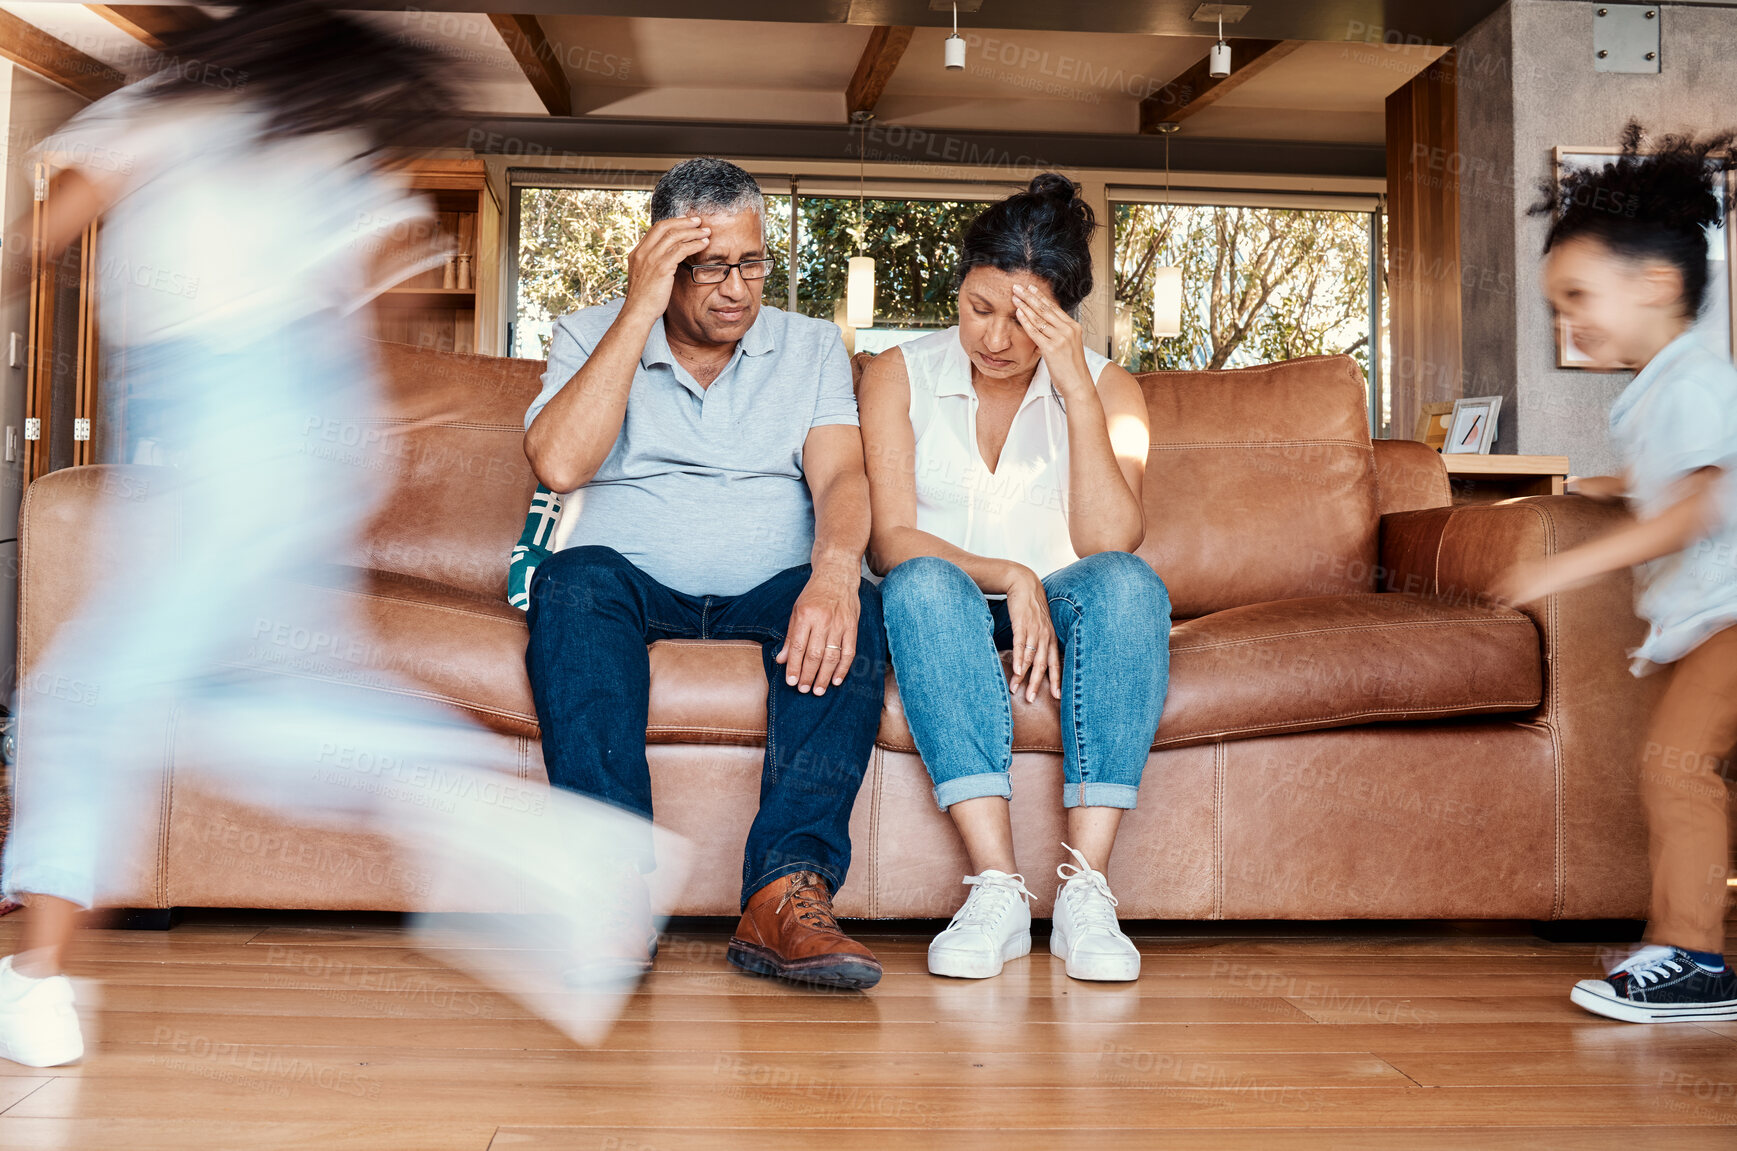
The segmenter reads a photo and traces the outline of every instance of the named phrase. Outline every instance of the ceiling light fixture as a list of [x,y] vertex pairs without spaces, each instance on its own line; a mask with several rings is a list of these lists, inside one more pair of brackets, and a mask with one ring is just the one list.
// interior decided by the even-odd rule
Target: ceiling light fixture
[[859,111],[852,115],[862,129],[862,142],[859,148],[859,193],[858,254],[849,258],[846,291],[846,323],[851,329],[872,327],[874,320],[875,298],[875,260],[863,254],[866,243],[866,128],[872,113]]
[[965,66],[967,46],[965,40],[958,35],[958,5],[953,3],[953,32],[944,43],[944,67],[948,70],[963,70]]
[[[1153,335],[1161,339],[1182,335],[1182,319],[1183,287],[1182,270],[1179,266],[1168,265],[1154,267],[1153,308]],[[1170,208],[1170,137],[1180,130],[1181,124],[1171,121],[1158,124],[1158,131],[1165,137],[1165,208]]]
[[1218,20],[1218,40],[1211,48],[1209,58],[1209,76],[1213,78],[1224,78],[1230,76],[1232,69],[1232,57],[1231,48],[1223,37],[1223,15],[1221,11]]

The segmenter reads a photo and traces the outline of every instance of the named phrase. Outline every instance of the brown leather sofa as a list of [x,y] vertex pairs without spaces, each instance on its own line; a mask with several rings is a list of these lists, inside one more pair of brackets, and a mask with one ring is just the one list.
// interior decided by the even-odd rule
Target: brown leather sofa
[[[1613,525],[1622,512],[1574,497],[1537,497],[1491,506],[1452,506],[1442,460],[1419,443],[1369,440],[1360,374],[1340,356],[1222,372],[1157,373],[1142,378],[1154,432],[1145,492],[1148,532],[1141,553],[1169,584],[1175,613],[1171,690],[1136,810],[1127,817],[1111,868],[1123,918],[1612,918],[1644,915],[1648,872],[1632,772],[1652,684],[1629,677],[1623,650],[1638,640],[1627,577],[1612,577],[1519,611],[1489,606],[1482,596],[1511,561],[1559,551]],[[353,557],[369,581],[357,604],[382,638],[383,665],[415,677],[418,690],[493,732],[494,769],[525,780],[542,779],[538,731],[523,664],[525,617],[504,602],[506,564],[535,483],[522,454],[522,414],[537,390],[540,363],[381,347],[391,389],[406,418],[390,457],[400,495]],[[405,909],[427,882],[370,836],[282,827],[268,814],[178,787],[171,740],[155,810],[139,813],[157,831],[111,900],[132,907],[209,906]],[[696,843],[694,874],[676,913],[734,915],[740,849],[757,800],[765,688],[756,648],[736,642],[654,644],[650,747],[658,818]],[[880,736],[853,814],[855,864],[837,904],[858,917],[948,916],[958,905],[966,860],[928,782],[889,681]],[[78,600],[81,572],[112,561],[88,511],[121,478],[105,467],[54,472],[28,489],[21,524],[20,672],[24,675]],[[1014,827],[1022,866],[1045,914],[1062,837],[1060,737],[1054,702],[1016,706]],[[18,771],[33,771],[26,715]]]

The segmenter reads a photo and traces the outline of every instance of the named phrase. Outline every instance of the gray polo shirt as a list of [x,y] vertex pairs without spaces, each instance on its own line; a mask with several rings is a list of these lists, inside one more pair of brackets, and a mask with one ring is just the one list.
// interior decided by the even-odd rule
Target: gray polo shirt
[[[739,595],[787,568],[810,562],[813,539],[813,505],[802,467],[805,438],[814,426],[858,424],[849,360],[836,324],[763,306],[722,373],[708,388],[700,386],[671,354],[662,317],[654,323],[633,380],[621,432],[592,481],[566,497],[550,543],[553,550],[589,545],[609,546],[668,588],[694,595]],[[526,427],[590,356],[623,306],[619,300],[562,317],[553,328],[543,389],[526,413]]]

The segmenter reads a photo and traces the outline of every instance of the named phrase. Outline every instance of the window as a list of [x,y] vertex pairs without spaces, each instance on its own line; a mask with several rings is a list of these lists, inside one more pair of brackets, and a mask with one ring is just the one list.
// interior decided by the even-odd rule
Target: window
[[[1239,206],[1156,203],[1157,189],[1113,188],[1108,215],[1113,231],[1113,317],[1088,320],[1088,333],[1105,320],[1113,322],[1115,357],[1132,370],[1235,367],[1318,354],[1350,354],[1380,391],[1372,403],[1375,431],[1382,435],[1388,408],[1386,363],[1370,364],[1371,342],[1385,351],[1385,292],[1379,326],[1371,324],[1370,245],[1379,238],[1377,200],[1335,195],[1320,206]],[[952,279],[964,228],[1002,189],[979,198],[874,197],[804,193],[798,187],[796,265],[790,263],[791,196],[767,194],[767,239],[775,267],[762,288],[767,304],[792,308],[791,275],[795,276],[794,311],[843,324],[848,259],[861,250],[877,260],[875,326],[845,335],[855,349],[877,351],[922,332],[952,325],[958,317]],[[583,186],[576,175],[517,172],[533,183],[515,186],[516,289],[512,355],[542,359],[556,318],[619,297],[627,287],[627,256],[649,225],[650,173],[634,173],[625,187]],[[1154,269],[1167,264],[1183,268],[1183,335],[1159,340],[1151,328]]]
[[[860,238],[865,252],[876,259],[876,323],[863,333],[862,346],[884,347],[907,334],[951,326],[957,316],[952,277],[962,231],[986,202],[942,200],[865,199],[860,206],[857,197],[798,196],[799,230],[796,311],[842,323],[848,259],[858,252]],[[518,187],[517,296],[511,355],[542,359],[556,318],[624,295],[627,284],[627,256],[649,225],[650,191],[639,188]],[[776,264],[763,289],[765,301],[777,307],[789,307],[790,196],[767,195],[767,246]]]
[[[1372,334],[1370,279],[1371,213],[1363,211],[1122,203],[1114,205],[1114,287],[1117,358],[1132,371],[1238,367],[1318,354],[1349,354],[1357,360],[1366,379],[1385,380],[1386,372],[1371,375],[1369,354]],[[1182,335],[1165,339],[1153,335],[1154,268],[1167,265],[1182,268]]]
[[957,321],[957,304],[952,282],[964,229],[988,202],[914,199],[865,199],[860,206],[856,197],[800,197],[799,202],[799,247],[798,308],[804,314],[843,321],[847,263],[861,249],[876,260],[876,309],[874,326],[858,334],[861,347],[874,351],[898,341],[895,337],[948,327]]
[[626,258],[649,223],[649,191],[609,189],[518,188],[517,302],[511,356],[544,359],[553,320],[574,311],[608,301],[624,294],[627,282]]

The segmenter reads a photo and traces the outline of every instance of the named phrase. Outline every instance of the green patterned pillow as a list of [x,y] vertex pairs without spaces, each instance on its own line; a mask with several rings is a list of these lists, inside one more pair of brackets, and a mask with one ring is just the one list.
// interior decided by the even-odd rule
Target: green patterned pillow
[[537,566],[552,553],[549,544],[561,511],[562,497],[539,484],[534,494],[521,537],[512,550],[508,576],[508,603],[522,611],[528,611],[530,587]]

